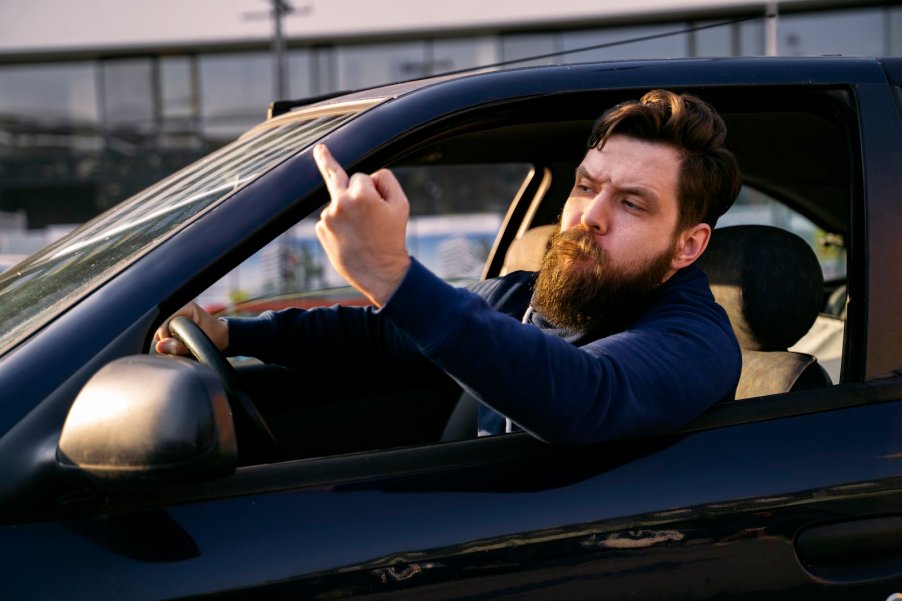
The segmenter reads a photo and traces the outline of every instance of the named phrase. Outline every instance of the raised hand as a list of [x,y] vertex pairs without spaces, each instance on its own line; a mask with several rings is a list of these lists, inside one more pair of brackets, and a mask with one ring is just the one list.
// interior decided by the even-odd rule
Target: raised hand
[[349,176],[324,145],[318,145],[314,150],[314,158],[324,179],[332,201],[322,212],[315,231],[331,263],[338,273],[379,307],[384,305],[401,283],[410,265],[410,260],[405,241],[409,210],[408,200],[398,181],[390,171],[383,169],[369,175],[359,173]]

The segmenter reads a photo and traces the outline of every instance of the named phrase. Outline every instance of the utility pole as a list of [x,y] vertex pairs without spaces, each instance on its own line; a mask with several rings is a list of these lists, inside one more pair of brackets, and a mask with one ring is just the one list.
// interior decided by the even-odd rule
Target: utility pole
[[294,11],[294,8],[285,0],[271,0],[272,4],[272,15],[274,27],[273,37],[274,81],[274,99],[278,100],[287,99],[287,91],[289,86],[286,60],[285,43],[282,24],[284,16]]
[[[312,0],[301,0],[305,3],[298,10],[287,0],[264,0],[271,4],[271,10],[264,12],[245,13],[242,17],[246,20],[272,19],[273,23],[272,45],[273,63],[273,100],[280,100],[287,99],[289,94],[289,78],[287,66],[287,55],[285,39],[283,29],[283,19],[290,14],[305,16],[312,13]],[[287,293],[295,291],[296,281],[297,257],[292,244],[291,232],[289,231],[280,236],[276,245],[277,259],[277,270],[276,278],[280,285],[279,292]]]
[[304,16],[312,13],[312,6],[310,0],[298,9],[293,6],[288,0],[264,0],[271,4],[271,10],[264,12],[245,13],[243,17],[247,20],[272,19],[273,23],[272,45],[273,63],[273,100],[280,100],[288,98],[289,90],[289,78],[287,66],[287,54],[283,26],[283,20],[289,14]]

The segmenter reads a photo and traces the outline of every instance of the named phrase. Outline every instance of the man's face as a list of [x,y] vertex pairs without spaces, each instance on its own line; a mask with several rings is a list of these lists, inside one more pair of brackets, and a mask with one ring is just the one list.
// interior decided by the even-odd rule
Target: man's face
[[561,221],[561,230],[582,227],[590,232],[598,246],[608,254],[613,268],[634,273],[643,270],[651,260],[665,250],[672,249],[679,213],[677,195],[681,158],[677,150],[665,144],[648,142],[620,135],[610,137],[602,150],[590,149],[577,169],[574,186],[564,208]]
[[538,279],[532,304],[554,324],[563,327],[595,327],[594,320],[608,321],[633,308],[652,290],[674,273],[678,267],[673,260],[681,243],[676,231],[678,212],[677,188],[681,161],[679,153],[672,147],[615,134],[607,142],[602,150],[591,149],[577,169],[574,187],[565,205],[561,221],[561,232],[553,237]]

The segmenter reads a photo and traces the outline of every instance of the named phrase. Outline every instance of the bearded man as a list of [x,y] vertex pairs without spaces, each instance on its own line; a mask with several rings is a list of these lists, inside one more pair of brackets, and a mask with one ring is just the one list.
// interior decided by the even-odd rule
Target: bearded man
[[[739,378],[742,357],[726,313],[714,300],[704,274],[693,264],[705,250],[717,219],[732,205],[742,183],[736,160],[724,145],[727,128],[713,109],[695,96],[657,90],[606,111],[595,124],[571,192],[539,273],[518,272],[464,289],[451,287],[409,256],[404,242],[409,210],[407,197],[390,171],[348,176],[323,145],[313,152],[332,198],[315,229],[334,268],[372,302],[373,307],[274,311],[255,318],[216,320],[193,303],[176,314],[191,317],[223,351],[287,365],[380,359],[400,363],[428,361],[445,371],[480,402],[478,425],[480,435],[525,430],[542,440],[562,444],[590,444],[611,439],[663,433],[683,426],[719,400],[732,398]],[[185,348],[169,337],[167,321],[156,334],[158,352],[185,353]]]

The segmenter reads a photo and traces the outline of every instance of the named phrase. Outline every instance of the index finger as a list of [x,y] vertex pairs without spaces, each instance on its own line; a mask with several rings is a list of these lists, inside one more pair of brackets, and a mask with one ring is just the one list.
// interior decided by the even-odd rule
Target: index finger
[[339,195],[347,189],[349,178],[346,172],[330,153],[326,146],[322,144],[318,144],[314,149],[314,159],[321,174],[332,197]]

